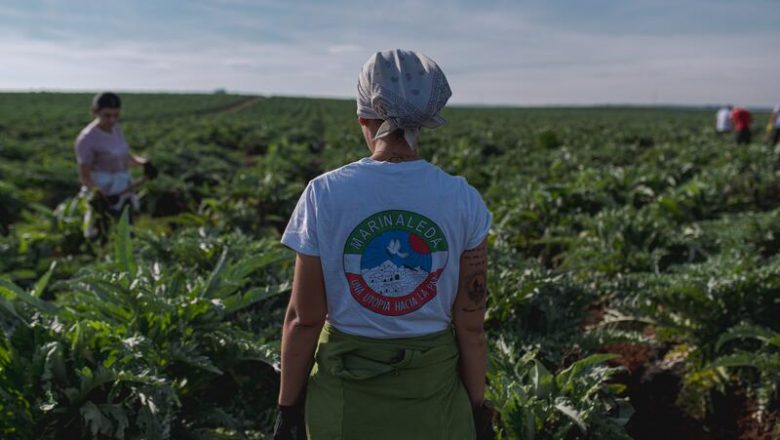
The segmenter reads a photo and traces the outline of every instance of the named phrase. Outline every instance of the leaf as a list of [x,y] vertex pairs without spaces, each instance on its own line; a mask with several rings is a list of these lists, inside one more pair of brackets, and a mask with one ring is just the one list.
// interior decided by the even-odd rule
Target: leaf
[[629,421],[633,415],[635,411],[633,407],[627,399],[618,399],[617,416],[612,418],[619,426],[625,426]]
[[114,432],[109,434],[113,434],[113,438],[120,439],[120,440],[125,438],[125,432],[129,426],[129,422],[127,412],[122,405],[114,404],[103,404],[98,406],[102,411],[116,421],[116,428]]
[[245,278],[252,273],[260,269],[279,262],[288,260],[289,256],[286,252],[282,252],[277,249],[273,249],[261,254],[243,258],[241,261],[231,267],[230,270],[231,275],[239,279]]
[[223,251],[219,259],[217,264],[210,274],[205,287],[201,291],[200,297],[209,297],[214,294],[216,290],[220,283],[220,276],[225,268],[227,257],[228,249],[226,246]]
[[577,410],[569,405],[562,403],[556,403],[555,408],[559,410],[563,414],[569,418],[578,426],[582,433],[587,433],[587,427]]
[[52,274],[55,269],[57,265],[57,261],[51,262],[51,264],[47,272],[38,280],[32,293],[33,296],[40,298],[50,279]]
[[202,355],[193,355],[182,353],[171,353],[171,360],[179,361],[190,366],[198,368],[218,375],[222,375],[223,371],[213,364],[208,356]]
[[579,376],[581,372],[587,368],[613,359],[620,358],[618,354],[604,353],[602,354],[594,354],[575,362],[556,376],[556,382],[560,389],[565,389]]
[[12,303],[0,295],[0,311],[4,311],[8,314],[23,322],[26,322],[16,311]]
[[[222,408],[215,406],[206,406],[204,409],[193,414],[199,420],[205,421],[207,425],[220,426],[233,430],[240,429],[241,425],[237,419]],[[220,433],[209,432],[208,435],[199,438],[208,439],[225,439],[232,438],[224,435],[214,435]]]
[[536,426],[534,416],[532,411],[526,411],[525,429],[524,430],[526,437],[530,440],[535,440],[536,434]]
[[733,327],[720,336],[716,344],[716,351],[720,350],[724,344],[735,339],[746,338],[756,339],[760,341],[774,345],[780,345],[780,334],[764,327],[751,325],[742,325]]
[[[769,368],[769,365],[780,365],[780,355],[774,354],[765,355],[763,358],[756,354],[743,352],[721,357],[717,359],[708,365],[707,368],[719,368],[724,367],[728,368],[735,367],[750,367],[760,369]],[[777,371],[776,367],[773,371]]]
[[49,313],[55,313],[59,309],[54,305],[42,300],[26,292],[15,284],[7,280],[0,279],[0,294],[4,295],[7,299],[12,300],[17,299],[33,307],[39,311]]
[[113,434],[113,427],[111,421],[106,417],[102,413],[96,405],[90,401],[86,401],[80,408],[80,413],[93,436],[96,438],[98,433],[108,435]]
[[88,310],[88,314],[81,313],[87,315],[99,315],[105,319],[110,319],[117,322],[127,322],[133,318],[134,311],[127,304],[132,295],[129,290],[117,284],[98,279],[91,280],[85,279],[69,283],[73,287],[93,294],[95,296],[85,295],[81,295],[79,299],[81,303],[79,305],[82,310]]
[[83,368],[80,375],[80,398],[85,398],[91,391],[104,385],[116,381],[116,373],[112,370],[98,366],[97,370],[93,371],[86,367]]
[[553,376],[538,360],[534,359],[533,364],[529,373],[535,396],[543,399],[549,397],[553,391]]
[[151,370],[144,370],[138,374],[123,370],[116,373],[116,382],[131,382],[155,386],[162,386],[166,385],[166,379],[159,377],[153,375]]
[[244,309],[256,303],[286,292],[290,290],[290,283],[282,283],[277,285],[251,289],[242,295],[234,295],[226,298],[224,302],[225,308],[225,313],[228,314]]
[[0,293],[4,294],[7,299],[12,300],[19,296],[23,296],[25,293],[23,289],[22,289],[12,282],[4,279],[0,278]]
[[128,273],[131,277],[135,274],[136,268],[135,262],[133,258],[132,240],[130,236],[129,217],[129,206],[125,206],[122,215],[118,224],[115,236],[115,259],[120,270]]

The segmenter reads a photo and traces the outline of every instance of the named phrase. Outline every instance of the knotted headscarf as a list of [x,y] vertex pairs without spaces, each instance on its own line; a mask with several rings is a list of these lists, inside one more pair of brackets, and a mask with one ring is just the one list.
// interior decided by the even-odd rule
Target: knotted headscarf
[[358,81],[357,116],[369,119],[379,119],[383,121],[373,140],[381,138],[399,129],[403,130],[405,140],[413,149],[417,149],[417,141],[421,127],[436,128],[447,121],[438,114],[452,94],[444,74],[436,63],[425,55],[406,50],[395,49],[378,52],[370,57],[361,70]]

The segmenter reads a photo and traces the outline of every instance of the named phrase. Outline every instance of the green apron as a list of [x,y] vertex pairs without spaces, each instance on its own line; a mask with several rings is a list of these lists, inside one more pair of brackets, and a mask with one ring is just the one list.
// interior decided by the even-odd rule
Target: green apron
[[314,367],[308,381],[305,410],[308,438],[314,440],[474,440],[475,432],[469,399],[458,373],[458,349],[452,329],[415,338],[377,339],[345,334],[326,324],[320,336]]

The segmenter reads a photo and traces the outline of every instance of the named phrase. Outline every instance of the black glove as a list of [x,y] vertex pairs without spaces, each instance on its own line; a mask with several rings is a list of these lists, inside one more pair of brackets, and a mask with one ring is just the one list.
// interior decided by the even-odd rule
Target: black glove
[[306,434],[303,404],[292,406],[285,406],[279,405],[278,412],[274,427],[273,440],[306,440]]
[[147,161],[143,166],[143,172],[146,177],[151,180],[155,179],[158,176],[159,172],[157,168],[150,162],[152,161]]
[[118,195],[105,196],[105,200],[106,200],[110,207],[112,207],[118,203],[120,199],[120,195],[116,194]]
[[494,408],[492,402],[485,400],[480,407],[473,410],[473,414],[477,440],[495,440],[495,432],[493,428],[493,423],[496,413]]
[[110,203],[102,192],[98,190],[94,190],[89,196],[87,200],[90,205],[95,211],[99,213],[103,213],[107,212],[110,208]]

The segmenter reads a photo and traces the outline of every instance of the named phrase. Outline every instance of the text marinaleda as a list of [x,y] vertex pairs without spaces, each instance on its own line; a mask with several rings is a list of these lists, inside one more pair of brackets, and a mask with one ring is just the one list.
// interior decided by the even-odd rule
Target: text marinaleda
[[440,228],[428,219],[420,215],[411,212],[397,210],[399,211],[384,211],[370,216],[354,229],[348,238],[344,251],[348,254],[360,254],[372,238],[388,230],[405,230],[413,233],[424,240],[432,252],[447,251],[447,243]]

